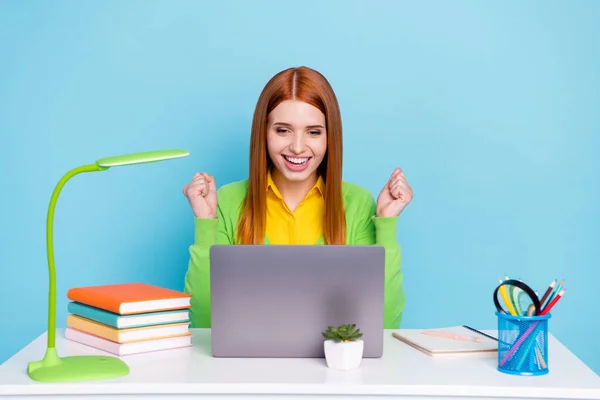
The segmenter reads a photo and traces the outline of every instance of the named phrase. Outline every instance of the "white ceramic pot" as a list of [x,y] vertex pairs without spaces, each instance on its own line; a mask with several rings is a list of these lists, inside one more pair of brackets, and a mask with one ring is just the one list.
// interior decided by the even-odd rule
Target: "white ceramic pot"
[[324,349],[327,366],[332,369],[343,370],[351,370],[359,367],[363,356],[364,345],[363,340],[359,339],[358,340],[346,342],[336,342],[332,340],[326,340],[324,343]]

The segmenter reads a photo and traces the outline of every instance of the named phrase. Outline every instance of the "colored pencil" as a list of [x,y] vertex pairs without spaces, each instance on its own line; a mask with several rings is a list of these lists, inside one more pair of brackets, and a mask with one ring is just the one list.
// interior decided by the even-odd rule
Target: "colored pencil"
[[540,304],[542,304],[543,305],[546,299],[556,285],[556,278],[549,286],[543,296],[541,300],[540,299]]
[[[500,286],[500,292],[503,299],[508,309],[509,313],[513,316],[518,315],[513,307],[508,295],[508,292],[505,285]],[[500,278],[499,281],[501,285],[503,282]]]
[[566,290],[566,289],[563,288],[552,300],[544,309],[540,314],[541,315],[547,315],[550,311],[560,299]]
[[[562,287],[564,284],[564,280],[561,280],[560,282],[555,289],[550,295],[547,300],[546,307],[547,307],[554,298],[558,292],[562,289]],[[543,304],[541,304],[542,308],[544,308]]]
[[540,362],[542,370],[543,369],[547,368],[547,365],[542,356],[541,352],[537,346],[535,349],[537,356],[539,362]]
[[[523,314],[522,309],[521,311],[520,303],[519,299],[521,294],[521,289],[514,286],[511,286],[509,291],[507,291],[513,307],[517,315],[522,316]],[[504,281],[508,281],[509,277],[505,274]],[[517,280],[521,281],[520,279]]]

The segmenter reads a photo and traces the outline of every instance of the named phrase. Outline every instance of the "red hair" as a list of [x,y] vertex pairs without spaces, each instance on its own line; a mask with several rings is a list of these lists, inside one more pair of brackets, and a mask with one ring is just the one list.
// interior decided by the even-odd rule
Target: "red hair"
[[318,171],[325,183],[324,239],[326,244],[345,244],[346,232],[345,213],[342,196],[342,124],[338,102],[333,90],[326,78],[318,72],[306,67],[287,69],[278,73],[267,83],[259,97],[254,113],[251,131],[248,189],[237,226],[237,236],[239,244],[264,244],[266,217],[266,203],[267,171],[273,165],[267,152],[267,122],[269,113],[280,103],[287,100],[297,100],[305,102],[319,109],[325,115],[327,136],[327,151]]

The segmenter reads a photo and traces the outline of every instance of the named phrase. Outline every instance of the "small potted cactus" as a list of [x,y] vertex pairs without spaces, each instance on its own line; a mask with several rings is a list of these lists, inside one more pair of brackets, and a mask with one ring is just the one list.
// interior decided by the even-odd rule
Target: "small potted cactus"
[[355,324],[348,324],[346,325],[341,325],[337,327],[329,326],[326,331],[322,332],[322,336],[326,339],[324,343],[324,349],[327,366],[332,369],[343,370],[350,370],[359,367],[363,356],[364,343],[361,338],[363,334],[357,329]]

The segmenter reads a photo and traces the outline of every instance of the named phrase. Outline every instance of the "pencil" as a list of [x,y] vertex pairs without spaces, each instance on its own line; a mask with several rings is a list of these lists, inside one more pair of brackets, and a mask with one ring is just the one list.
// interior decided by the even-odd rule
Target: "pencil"
[[563,288],[552,300],[544,309],[540,314],[541,315],[545,315],[550,312],[550,311],[560,299],[566,290],[566,289]]
[[535,350],[537,355],[537,357],[540,363],[541,363],[541,367],[542,369],[546,369],[547,368],[547,364],[546,364],[540,351],[538,347],[536,346]]
[[546,307],[547,307],[561,289],[564,283],[564,279],[563,281],[562,279],[555,289],[550,295],[547,300]]
[[540,301],[540,304],[544,304],[545,301],[548,296],[556,285],[556,278],[549,286],[545,293]]
[[520,300],[519,300],[521,293],[522,295],[522,291],[519,287],[511,286],[510,291],[510,297],[514,308],[517,314],[517,315],[522,316],[523,314],[522,310],[520,306]]
[[[500,287],[500,292],[503,299],[505,303],[508,308],[510,314],[513,316],[518,315],[513,307],[508,295],[505,284]],[[500,284],[503,284],[503,280],[499,279]]]

